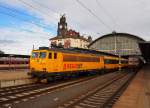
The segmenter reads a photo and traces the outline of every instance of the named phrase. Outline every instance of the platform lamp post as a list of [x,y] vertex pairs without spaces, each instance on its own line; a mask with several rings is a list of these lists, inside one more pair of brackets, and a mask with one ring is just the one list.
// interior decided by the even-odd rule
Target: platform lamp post
[[120,45],[122,44],[119,45],[118,39],[116,35],[116,31],[111,32],[114,34],[115,46],[115,55],[118,55],[119,59],[119,71],[121,71],[121,52],[120,54],[121,50],[121,46]]
[[119,71],[121,71],[121,57],[120,50],[118,54],[119,56]]
[[122,52],[121,46],[121,42],[118,49],[118,51],[119,63],[119,71],[121,71],[121,50]]
[[121,71],[121,54],[120,53],[121,49],[118,49],[117,52],[118,54],[118,56],[119,60],[118,58],[119,62],[118,60],[119,68],[118,70]]

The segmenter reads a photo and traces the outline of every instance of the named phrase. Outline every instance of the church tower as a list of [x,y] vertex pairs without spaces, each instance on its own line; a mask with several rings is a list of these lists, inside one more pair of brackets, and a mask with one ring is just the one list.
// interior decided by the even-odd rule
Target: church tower
[[57,36],[60,36],[65,37],[67,33],[67,26],[66,19],[65,15],[62,15],[60,19],[60,23],[59,21],[58,23]]

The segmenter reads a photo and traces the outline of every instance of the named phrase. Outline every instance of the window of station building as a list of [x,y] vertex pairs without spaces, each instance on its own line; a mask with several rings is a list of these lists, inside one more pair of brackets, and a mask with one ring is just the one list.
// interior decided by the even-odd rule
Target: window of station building
[[46,52],[40,52],[40,54],[39,58],[46,58]]
[[49,59],[52,59],[52,53],[49,53],[49,57],[48,55]]
[[54,59],[57,59],[57,53],[54,53]]
[[32,58],[38,58],[39,52],[33,52],[32,54]]

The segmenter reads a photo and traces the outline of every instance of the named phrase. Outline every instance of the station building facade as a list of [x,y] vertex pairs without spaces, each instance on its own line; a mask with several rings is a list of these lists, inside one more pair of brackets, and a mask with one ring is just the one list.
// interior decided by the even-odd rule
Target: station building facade
[[50,39],[49,38],[50,42],[50,46],[60,46],[66,48],[74,47],[83,48],[88,48],[88,45],[92,42],[92,38],[89,36],[90,37],[86,38],[85,37],[80,35],[80,33],[75,31],[76,30],[69,29],[68,31],[67,25],[66,18],[64,14],[60,19],[60,21],[58,23],[57,36]]
[[105,52],[111,53],[117,55],[125,56],[136,55],[141,55],[141,51],[139,47],[139,43],[141,42],[145,42],[145,40],[137,36],[125,33],[119,33],[113,32],[115,33],[108,34],[100,37],[95,40],[89,45],[89,49],[93,49]]

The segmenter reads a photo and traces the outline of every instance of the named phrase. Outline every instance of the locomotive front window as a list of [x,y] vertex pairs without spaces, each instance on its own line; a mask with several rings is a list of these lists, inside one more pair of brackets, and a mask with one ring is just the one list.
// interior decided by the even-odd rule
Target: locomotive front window
[[46,52],[40,52],[40,54],[39,58],[46,58]]
[[37,52],[33,52],[32,54],[32,58],[38,58],[39,53]]

